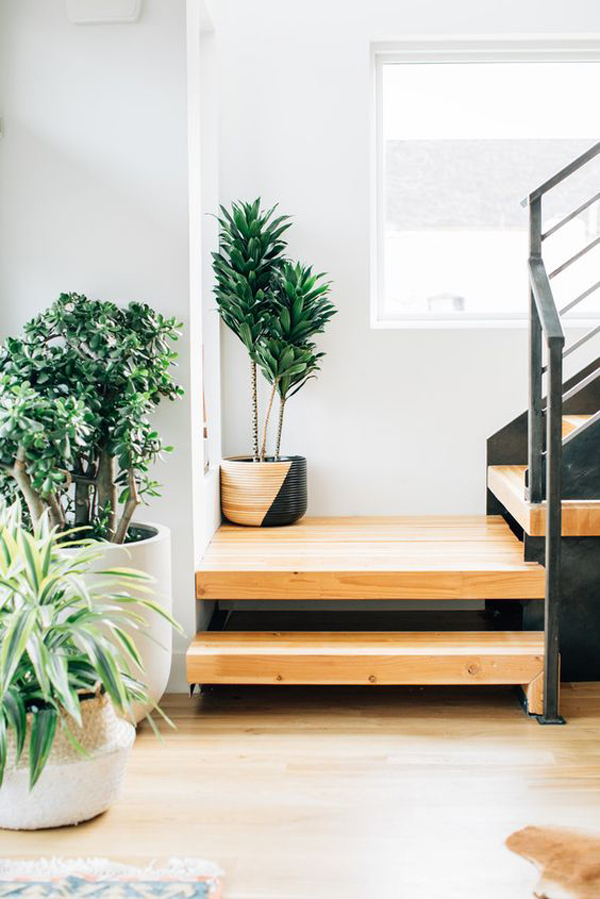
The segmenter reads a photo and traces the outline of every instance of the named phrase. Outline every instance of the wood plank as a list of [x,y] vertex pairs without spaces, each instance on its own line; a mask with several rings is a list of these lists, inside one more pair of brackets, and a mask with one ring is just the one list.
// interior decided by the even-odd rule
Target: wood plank
[[187,655],[187,675],[189,683],[279,684],[378,684],[399,685],[422,684],[519,684],[532,682],[542,671],[544,654],[543,633],[533,632],[307,632],[199,632],[191,643]]
[[[527,709],[530,714],[535,715],[539,715],[543,714],[544,696],[544,670],[529,683],[522,686],[527,702]],[[560,689],[561,685],[559,679],[559,705],[560,703]],[[559,658],[559,667],[560,665],[560,656]]]
[[307,599],[536,599],[544,596],[544,573],[540,565],[523,562],[523,546],[500,516],[405,516],[384,518],[306,518],[291,527],[267,529],[223,525],[216,533],[207,550],[197,573],[197,596],[201,599],[273,599],[284,600]]
[[[546,503],[532,504],[526,501],[524,482],[526,466],[489,466],[488,471],[488,487],[526,532],[532,536],[545,536]],[[562,536],[600,536],[600,500],[564,500],[562,506]]]
[[562,419],[562,436],[565,437],[584,424],[593,416],[590,415],[565,415]]

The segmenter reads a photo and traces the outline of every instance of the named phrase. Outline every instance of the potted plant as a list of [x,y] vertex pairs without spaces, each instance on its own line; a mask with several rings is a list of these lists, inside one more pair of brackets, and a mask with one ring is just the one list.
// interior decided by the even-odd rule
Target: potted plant
[[[336,310],[329,298],[331,286],[323,273],[314,274],[311,267],[290,261],[286,256],[285,233],[291,224],[288,216],[275,216],[276,207],[264,211],[258,198],[253,203],[235,202],[230,211],[221,206],[219,251],[213,254],[216,298],[221,319],[243,343],[250,359],[253,455],[229,457],[221,462],[221,502],[224,516],[234,523],[257,526],[283,525],[292,523],[302,517],[307,507],[306,460],[302,455],[281,456],[281,442],[285,408],[288,400],[316,375],[323,352],[318,352],[312,338],[323,331]],[[271,387],[262,430],[259,424],[257,378],[259,368]],[[267,454],[269,427],[276,395],[279,399],[274,455]]]
[[[170,534],[165,527],[132,521],[139,504],[158,494],[158,484],[150,475],[151,464],[172,448],[164,446],[149,417],[163,397],[173,401],[183,393],[170,374],[177,356],[171,345],[179,336],[180,323],[164,317],[145,304],[133,303],[125,308],[72,293],[62,295],[46,310],[25,325],[23,337],[7,339],[0,349],[0,491],[9,499],[20,494],[33,529],[45,513],[60,532],[75,526],[88,528],[87,535],[106,541],[104,565],[130,564],[155,578],[157,595],[168,613],[171,608],[171,569]],[[139,649],[144,660],[148,690],[152,698],[158,701],[166,686],[171,664],[171,631],[164,619],[156,618],[148,633],[142,637]]]
[[91,584],[87,575],[103,556],[103,544],[90,540],[77,540],[67,550],[57,528],[50,528],[48,511],[43,512],[32,531],[22,523],[19,502],[0,508],[0,827],[18,829],[53,827],[85,821],[105,810],[118,796],[127,758],[136,733],[130,721],[133,702],[155,705],[135,673],[142,665],[135,638],[147,625],[144,612],[163,619],[169,628],[174,623],[168,614],[149,598],[132,598],[128,586],[149,581],[145,574],[126,568],[97,571]]

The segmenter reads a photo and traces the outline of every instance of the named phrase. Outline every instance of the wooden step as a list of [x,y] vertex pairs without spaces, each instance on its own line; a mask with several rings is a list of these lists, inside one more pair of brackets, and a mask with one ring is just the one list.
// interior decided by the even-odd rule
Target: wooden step
[[544,571],[540,565],[523,562],[523,547],[501,516],[432,516],[428,517],[369,517],[305,518],[293,526],[277,528],[251,528],[226,524],[220,527],[207,549],[197,574],[197,598],[205,600],[295,600],[510,599],[541,599],[544,595]]
[[529,685],[541,676],[544,666],[544,634],[536,632],[258,632],[210,631],[197,633],[187,652],[187,679],[190,684],[345,684],[349,685],[502,684]]
[[591,419],[592,415],[565,415],[562,419],[562,434],[563,438],[567,436],[579,427],[586,423]]
[[[531,504],[525,498],[525,486],[524,481],[526,466],[489,466],[488,471],[488,487],[528,535],[535,536],[545,536],[546,504]],[[600,500],[564,500],[562,506],[562,536],[600,536]]]

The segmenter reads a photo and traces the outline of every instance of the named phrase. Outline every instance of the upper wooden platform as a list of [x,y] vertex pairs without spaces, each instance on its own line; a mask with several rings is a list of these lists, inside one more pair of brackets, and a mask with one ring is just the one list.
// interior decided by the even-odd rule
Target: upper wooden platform
[[[490,466],[488,470],[488,487],[528,535],[545,536],[546,504],[530,504],[525,498],[524,478],[526,466]],[[600,536],[600,500],[563,500],[562,509],[562,533],[563,537],[576,536]]]
[[541,599],[544,595],[544,570],[540,565],[523,562],[523,547],[500,516],[432,516],[428,517],[374,517],[306,518],[292,526],[279,528],[249,528],[226,524],[217,531],[206,552],[197,575],[197,595],[199,599],[214,600],[266,599],[270,600],[369,599],[379,600],[418,599]]

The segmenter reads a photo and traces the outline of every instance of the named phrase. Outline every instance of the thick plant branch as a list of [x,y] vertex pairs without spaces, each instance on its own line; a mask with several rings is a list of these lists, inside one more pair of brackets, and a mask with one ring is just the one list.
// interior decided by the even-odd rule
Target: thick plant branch
[[90,524],[90,514],[91,510],[90,501],[90,481],[87,479],[83,480],[75,477],[75,526],[84,526]]
[[115,482],[116,476],[116,469],[115,458],[108,453],[106,449],[102,449],[99,456],[98,477],[98,514],[107,514],[107,536],[109,541],[113,541],[117,525],[117,487]]
[[37,525],[45,507],[41,498],[34,488],[26,468],[26,457],[25,448],[21,446],[18,448],[12,473],[23,496],[27,505],[33,524]]
[[140,502],[134,470],[129,468],[128,475],[128,496],[122,516],[114,538],[115,544],[121,544],[125,541],[130,523],[133,515]]
[[47,501],[50,512],[50,519],[53,527],[57,527],[61,530],[65,528],[66,522],[64,512],[59,500],[55,495],[52,494],[47,497]]
[[280,404],[276,441],[275,459],[278,459],[280,455],[282,432],[284,414],[285,406],[285,399],[281,397]]

